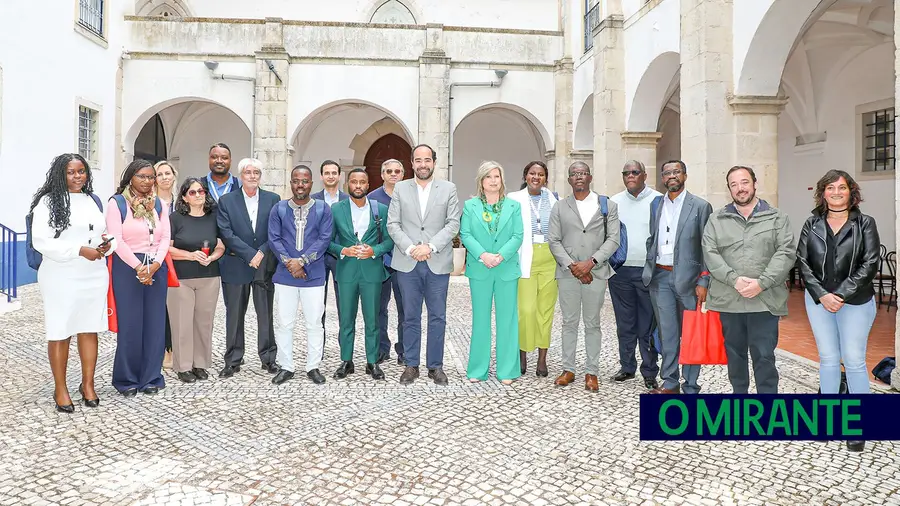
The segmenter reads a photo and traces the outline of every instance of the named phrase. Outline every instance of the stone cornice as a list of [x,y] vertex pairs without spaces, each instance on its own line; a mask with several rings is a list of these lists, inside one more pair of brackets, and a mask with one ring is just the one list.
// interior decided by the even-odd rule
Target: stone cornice
[[660,132],[649,132],[627,131],[620,134],[624,143],[631,145],[645,145],[655,147],[660,138],[664,135]]
[[624,19],[622,15],[614,14],[604,19],[594,28],[592,32],[592,36],[596,37],[601,31],[608,29],[624,29]]
[[785,97],[738,95],[729,95],[728,102],[735,114],[745,114],[776,115],[782,112],[789,99]]

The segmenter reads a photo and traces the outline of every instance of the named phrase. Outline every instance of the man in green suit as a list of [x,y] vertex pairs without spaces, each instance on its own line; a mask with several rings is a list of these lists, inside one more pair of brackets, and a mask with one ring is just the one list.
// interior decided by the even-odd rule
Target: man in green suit
[[334,374],[334,378],[341,379],[354,372],[353,355],[357,309],[361,299],[365,327],[366,373],[378,380],[384,380],[384,374],[377,362],[378,352],[378,319],[382,282],[389,277],[381,257],[393,249],[394,244],[387,231],[387,206],[367,198],[369,185],[367,172],[361,167],[348,172],[348,187],[350,199],[340,201],[331,207],[334,222],[332,238],[328,251],[338,258],[336,266],[336,279],[339,286],[340,322],[339,339],[342,363]]

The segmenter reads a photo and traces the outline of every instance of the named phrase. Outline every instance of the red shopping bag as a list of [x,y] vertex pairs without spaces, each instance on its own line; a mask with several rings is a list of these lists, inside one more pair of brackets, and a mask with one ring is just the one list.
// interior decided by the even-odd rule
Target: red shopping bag
[[704,312],[699,309],[692,311],[684,311],[679,363],[683,365],[727,365],[727,358],[724,343],[724,338],[719,313],[714,311],[708,311]]
[[107,295],[107,311],[109,332],[118,333],[117,317],[116,304],[113,290],[112,275],[112,257],[111,254],[108,258],[109,283]]
[[167,253],[165,259],[165,263],[167,266],[167,287],[179,287],[180,285],[177,275],[175,271],[173,260],[170,253]]

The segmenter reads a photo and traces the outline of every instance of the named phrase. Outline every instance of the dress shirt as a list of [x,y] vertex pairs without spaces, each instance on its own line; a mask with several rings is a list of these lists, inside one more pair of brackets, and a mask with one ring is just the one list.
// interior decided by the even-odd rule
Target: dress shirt
[[218,202],[221,196],[231,191],[234,186],[240,187],[239,180],[232,175],[221,185],[217,184],[212,178],[212,173],[210,172],[207,176],[207,182],[208,190],[215,202]]
[[340,190],[336,191],[333,195],[326,189],[323,190],[324,199],[325,203],[331,206],[338,202],[340,198]]
[[256,231],[258,208],[259,204],[259,192],[258,188],[255,195],[251,197],[247,195],[245,188],[242,192],[244,200],[245,205],[249,216],[252,228],[254,232]]
[[680,215],[686,195],[686,191],[682,191],[673,202],[666,193],[663,199],[663,208],[660,216],[658,232],[657,257],[657,264],[670,266],[674,266],[674,248],[672,253],[662,254],[663,245],[668,244],[674,245],[677,232],[677,227]]
[[[416,182],[416,186],[421,215],[423,219],[426,213],[428,201],[433,185],[433,180],[427,183],[424,187]],[[405,252],[406,256],[411,256],[411,251],[417,245],[410,245]],[[431,243],[427,243],[433,253],[436,249],[435,246]]]
[[590,191],[587,197],[583,200],[576,200],[576,205],[585,228],[599,209],[599,197],[595,192]]
[[352,222],[355,234],[360,241],[368,229],[370,222],[370,216],[371,210],[369,201],[367,198],[363,207],[359,207],[356,203],[351,201],[351,206],[350,204]]

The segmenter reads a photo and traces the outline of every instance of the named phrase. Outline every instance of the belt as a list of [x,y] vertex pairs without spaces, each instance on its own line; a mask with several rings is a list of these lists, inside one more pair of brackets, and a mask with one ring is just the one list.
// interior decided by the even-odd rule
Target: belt
[[662,269],[668,271],[673,271],[673,266],[658,264],[656,264],[656,268]]

